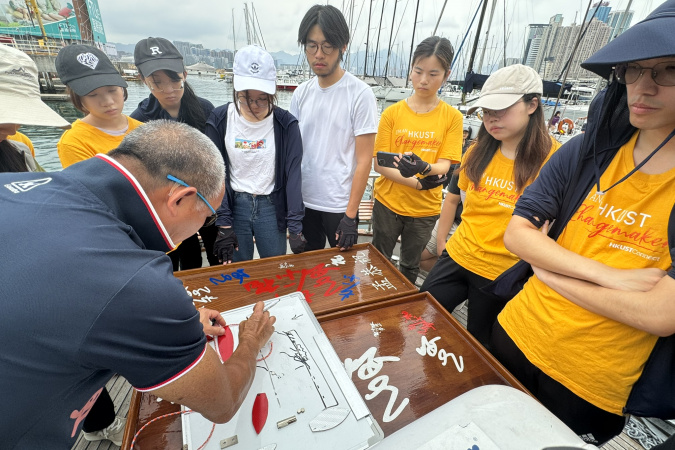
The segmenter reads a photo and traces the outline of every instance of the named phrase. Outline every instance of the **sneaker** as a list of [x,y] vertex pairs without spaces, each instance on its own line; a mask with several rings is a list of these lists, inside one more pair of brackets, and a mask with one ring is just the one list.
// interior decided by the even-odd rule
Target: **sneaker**
[[125,424],[127,419],[117,416],[111,425],[104,429],[94,432],[83,432],[84,439],[88,441],[97,441],[106,439],[112,441],[116,446],[121,446],[123,440]]

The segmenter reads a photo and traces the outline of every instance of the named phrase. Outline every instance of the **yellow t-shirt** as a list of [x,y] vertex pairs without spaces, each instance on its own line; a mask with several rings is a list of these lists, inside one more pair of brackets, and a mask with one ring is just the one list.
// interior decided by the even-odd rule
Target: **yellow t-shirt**
[[[476,188],[469,180],[464,170],[460,171],[458,183],[459,188],[466,192],[461,222],[456,231],[446,244],[446,249],[450,257],[461,266],[485,278],[493,280],[518,261],[518,257],[506,249],[503,242],[504,233],[509,222],[520,194],[516,192],[515,182],[513,174],[514,161],[506,157],[498,150],[486,168],[482,176],[480,185]],[[545,163],[562,144],[552,138],[552,146]],[[466,153],[465,157],[475,148],[471,147]]]
[[116,148],[127,134],[142,124],[142,123],[130,117],[127,117],[129,126],[127,132],[123,135],[116,136],[106,133],[97,128],[78,119],[72,125],[71,129],[64,132],[57,144],[58,153],[63,169],[75,163],[92,157],[100,153],[107,153],[111,150]]
[[[570,302],[533,276],[526,284],[521,292],[509,302],[498,318],[501,325],[529,360],[549,376],[561,383],[581,398],[610,413],[621,414],[633,385],[641,374],[645,363],[658,337],[590,312]],[[557,242],[563,247],[581,255],[620,269],[630,269],[656,267],[667,271],[672,265],[667,238],[667,228],[669,216],[675,202],[675,168],[662,174],[650,175],[638,171],[601,196],[595,195],[595,186],[567,225]],[[600,185],[604,190],[619,180],[634,168],[633,151],[638,134],[622,147],[601,177]]]
[[17,131],[14,135],[11,135],[7,136],[7,139],[23,143],[24,144],[29,148],[32,156],[35,157],[35,154],[34,147],[30,139],[25,135],[20,132]]
[[[457,163],[461,157],[463,119],[460,112],[443,101],[439,102],[438,106],[428,113],[417,114],[402,100],[384,110],[381,117],[375,143],[374,157],[378,151],[397,153],[413,152],[426,162],[433,164],[443,158]],[[396,214],[411,217],[426,217],[440,214],[442,198],[442,187],[423,191],[417,190],[392,181],[381,175],[375,182],[375,198]]]

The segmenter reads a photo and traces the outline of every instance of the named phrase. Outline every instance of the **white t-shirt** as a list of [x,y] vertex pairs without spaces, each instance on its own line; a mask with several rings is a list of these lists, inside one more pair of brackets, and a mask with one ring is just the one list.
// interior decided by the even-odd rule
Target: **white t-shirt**
[[290,112],[298,119],[303,143],[302,176],[303,180],[302,191],[304,204],[309,208],[325,212],[340,213],[345,211],[349,200],[354,172],[356,167],[355,136],[376,133],[378,125],[378,116],[375,96],[368,85],[346,71],[341,79],[333,85],[324,89],[319,86],[317,76],[296,88],[291,101]]
[[228,109],[227,128],[225,139],[225,145],[229,159],[230,183],[233,190],[237,192],[243,192],[258,195],[268,195],[273,191],[275,179],[275,145],[273,119],[273,113],[259,122],[250,122],[237,112],[234,106],[230,105]]

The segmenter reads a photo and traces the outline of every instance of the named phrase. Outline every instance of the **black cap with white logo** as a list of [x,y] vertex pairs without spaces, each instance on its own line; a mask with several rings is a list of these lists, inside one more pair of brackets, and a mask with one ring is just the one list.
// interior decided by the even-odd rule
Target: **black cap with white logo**
[[105,53],[95,47],[86,45],[69,45],[60,49],[55,62],[56,68],[61,81],[77,94],[83,96],[98,88],[105,86],[113,86],[128,87],[126,83]]
[[163,38],[149,37],[138,42],[135,47],[134,54],[135,65],[144,77],[148,77],[157,70],[168,70],[179,74],[185,71],[183,61],[183,57],[175,46],[169,41]]

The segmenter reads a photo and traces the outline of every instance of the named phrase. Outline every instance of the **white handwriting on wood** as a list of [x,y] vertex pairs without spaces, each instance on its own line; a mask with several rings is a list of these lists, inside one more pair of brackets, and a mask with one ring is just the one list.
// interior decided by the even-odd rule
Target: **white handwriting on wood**
[[[388,356],[375,357],[377,347],[371,347],[359,358],[355,360],[346,357],[344,364],[350,379],[355,370],[360,379],[365,381],[374,377],[379,373],[385,361],[396,362],[401,360],[398,357]],[[389,390],[391,394],[383,416],[383,422],[390,422],[398,417],[409,402],[408,398],[403,399],[397,409],[392,413],[393,408],[398,396],[398,388],[388,385],[389,377],[386,375],[380,375],[370,381],[368,387],[371,393],[365,395],[365,400],[371,400],[385,390]]]
[[443,349],[437,350],[436,342],[441,338],[439,336],[428,341],[426,336],[421,336],[421,347],[415,350],[421,355],[426,355],[434,357],[438,354],[438,358],[442,361],[442,365],[446,367],[448,355],[452,358],[459,373],[463,372],[464,368],[463,357],[460,355],[458,360],[454,353],[449,353]]

